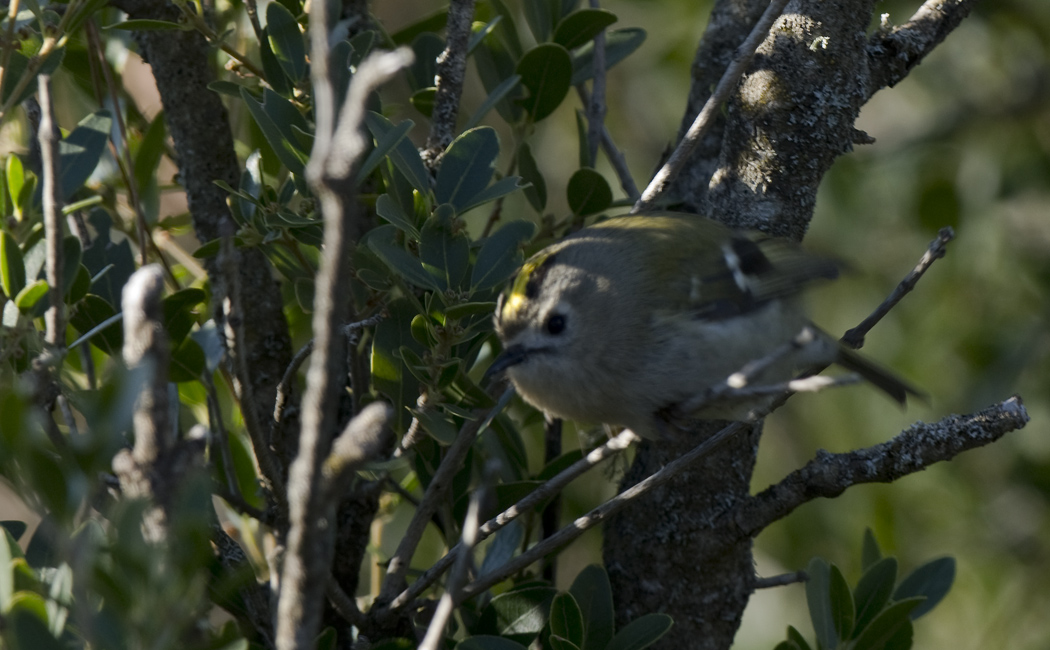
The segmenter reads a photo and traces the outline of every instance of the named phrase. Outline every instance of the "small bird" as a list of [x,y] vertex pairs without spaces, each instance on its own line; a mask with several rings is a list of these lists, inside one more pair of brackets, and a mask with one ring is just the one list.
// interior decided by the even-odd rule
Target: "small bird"
[[805,252],[794,242],[757,232],[739,232],[710,219],[690,214],[666,212],[613,218],[581,230],[529,258],[497,302],[494,326],[504,349],[489,369],[489,375],[504,371],[525,401],[554,416],[581,422],[623,426],[650,440],[670,437],[670,426],[694,418],[740,420],[772,399],[726,390],[750,364],[766,359],[747,385],[780,383],[817,364],[837,363],[860,375],[902,404],[916,389],[843,346],[809,322],[800,303],[800,291],[814,281],[838,277],[837,263]]

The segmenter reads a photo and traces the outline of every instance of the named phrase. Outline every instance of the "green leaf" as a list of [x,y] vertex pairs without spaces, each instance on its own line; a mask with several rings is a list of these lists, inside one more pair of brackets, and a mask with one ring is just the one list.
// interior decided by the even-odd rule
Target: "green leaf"
[[49,288],[47,283],[44,279],[39,279],[24,287],[14,298],[15,305],[21,313],[28,315],[40,300],[46,296]]
[[18,547],[17,541],[12,536],[9,530],[5,527],[3,531],[4,540],[0,540],[0,614],[5,614],[9,611],[15,590],[14,583],[14,577],[11,564],[16,555],[12,554],[11,550]]
[[498,286],[506,282],[521,265],[523,260],[522,245],[532,239],[536,225],[527,221],[512,221],[484,240],[476,258],[471,279],[471,286],[474,291],[481,291]]
[[870,527],[865,529],[862,546],[862,568],[866,571],[882,558],[882,553],[873,532]]
[[550,620],[551,634],[556,635],[564,640],[570,642],[575,648],[582,648],[585,636],[585,630],[582,612],[571,593],[560,593],[554,599],[551,606]]
[[414,108],[427,118],[431,118],[434,106],[437,88],[433,86],[429,87],[423,88],[413,93],[410,98],[410,102]]
[[[520,82],[520,76],[515,73],[516,59],[510,48],[499,35],[512,32],[501,28],[513,23],[509,15],[500,13],[502,20],[495,30],[482,39],[475,51],[474,58],[478,73],[489,98],[494,98],[494,104],[501,117],[509,123],[516,123],[522,115],[522,109],[513,101],[524,94],[517,82],[510,84],[510,78],[517,77]],[[497,1],[492,6],[502,6]]]
[[547,193],[545,181],[532,154],[528,143],[522,143],[518,151],[518,170],[525,182],[530,184],[524,188],[524,193],[528,201],[537,212],[543,212],[547,202]]
[[8,298],[14,298],[26,287],[26,276],[24,260],[17,242],[11,234],[5,231],[0,234],[0,286]]
[[569,91],[573,72],[572,59],[567,50],[561,45],[550,43],[537,46],[526,53],[518,63],[516,71],[521,77],[521,83],[529,92],[529,96],[519,101],[533,122],[538,122],[551,114],[561,103]]
[[[640,28],[627,28],[619,30],[613,30],[606,33],[606,44],[605,51],[606,69],[610,69],[640,47],[646,38],[646,31]],[[575,86],[590,80],[594,76],[593,65],[593,42],[589,42],[574,53],[572,61],[573,70],[571,84]]]
[[421,235],[409,217],[405,215],[401,208],[393,198],[388,194],[384,194],[379,196],[376,202],[376,213],[381,217],[404,232],[408,234],[414,239],[418,240]]
[[258,101],[247,89],[241,88],[241,96],[253,118],[280,161],[294,174],[303,175],[309,152],[300,149],[298,137],[292,127],[297,127],[304,132],[308,132],[309,128],[305,120],[292,103],[269,88],[264,89],[262,102]]
[[820,646],[827,650],[834,650],[838,644],[838,636],[836,632],[830,597],[830,568],[827,562],[821,558],[815,557],[809,563],[806,570],[808,577],[806,584],[806,592],[807,602],[812,623]]
[[9,641],[13,639],[18,640],[12,644],[15,648],[27,650],[64,650],[65,646],[49,631],[47,623],[48,619],[45,599],[37,594],[23,591],[16,594],[12,601],[11,609],[5,621],[5,628],[4,638]]
[[579,646],[564,638],[555,634],[551,634],[547,639],[552,650],[579,650]]
[[112,117],[108,111],[101,110],[85,117],[71,133],[59,143],[59,151],[60,185],[63,198],[68,200],[88,179],[94,171],[106,148],[112,125]]
[[[432,436],[437,442],[443,446],[450,446],[454,441],[458,434],[458,428],[452,423],[441,413],[431,409],[415,410],[414,415],[426,432]],[[402,357],[404,357],[404,349],[402,349]]]
[[513,74],[494,88],[478,108],[471,116],[464,128],[466,130],[473,128],[477,125],[491,109],[499,104],[506,98],[517,88],[521,80],[520,75]]
[[266,33],[271,48],[279,64],[286,75],[295,83],[302,81],[307,75],[306,50],[304,36],[297,22],[291,12],[279,3],[273,2],[266,7]]
[[912,621],[908,621],[882,646],[883,650],[910,650],[913,644],[914,628]]
[[[429,175],[418,152],[410,140],[401,138],[390,154],[390,159],[398,169],[411,184],[414,189],[425,195],[429,193],[430,184]],[[366,125],[376,140],[381,141],[395,126],[386,118],[376,112],[369,112],[365,118]]]
[[290,98],[293,93],[293,87],[291,82],[277,58],[270,45],[267,28],[264,27],[258,42],[260,59],[267,83],[271,86],[274,92],[283,97]]
[[584,568],[576,577],[569,590],[580,608],[586,628],[585,640],[581,650],[605,650],[614,636],[614,614],[611,585],[605,569],[599,565],[593,564]]
[[855,638],[871,622],[887,603],[893,590],[896,580],[898,564],[895,557],[886,557],[869,566],[860,579],[854,592],[854,597],[857,612],[855,629],[853,634]]
[[897,602],[884,609],[866,628],[856,640],[851,650],[882,650],[889,641],[897,636],[905,626],[911,626],[911,614],[915,608],[921,605],[924,599],[920,597],[915,597]]
[[590,41],[603,30],[617,21],[616,15],[606,10],[589,8],[585,8],[571,13],[560,21],[555,31],[554,42],[570,50],[583,45]]
[[472,24],[472,33],[469,41],[467,51],[469,57],[478,46],[499,24],[503,17],[497,14],[494,18],[487,23],[476,22]]
[[144,31],[187,31],[193,29],[191,25],[168,21],[152,19],[132,19],[102,27],[105,30]]
[[[71,309],[69,316],[70,324],[82,335],[115,316],[117,311],[104,299],[94,294],[88,294]],[[110,356],[119,356],[122,348],[122,329],[119,323],[115,321],[101,331],[91,339],[91,343]]]
[[493,635],[476,635],[463,640],[456,645],[454,650],[528,650],[525,646],[509,639]]
[[646,614],[632,621],[616,634],[608,645],[606,650],[640,650],[653,644],[666,634],[673,624],[672,618],[665,614]]
[[165,152],[166,124],[163,112],[159,112],[154,118],[143,137],[134,159],[134,170],[136,183],[139,188],[148,187],[150,183],[155,181],[156,172],[160,161]]
[[[22,211],[19,199],[26,181],[26,174],[20,157],[13,154],[6,157],[4,173],[6,181],[6,189],[7,201],[10,201],[12,208],[15,212],[15,216],[20,220],[22,219]],[[6,204],[3,211],[6,213]]]
[[435,290],[439,288],[433,276],[424,269],[420,260],[404,249],[401,245],[396,242],[396,228],[392,225],[378,227],[369,232],[365,239],[367,245],[391,270],[417,286]]
[[427,88],[435,87],[437,70],[436,62],[446,48],[444,39],[432,32],[424,32],[413,39],[411,46],[414,56],[413,62],[407,71],[407,77],[410,89],[414,92]]
[[75,236],[70,235],[63,238],[62,246],[63,262],[63,271],[61,281],[61,287],[62,295],[64,295],[72,285],[79,271],[82,257],[82,251],[79,238]]
[[519,521],[512,521],[511,523],[498,531],[495,535],[493,540],[486,549],[485,556],[478,573],[479,576],[484,576],[500,568],[516,554],[524,538],[525,531]]
[[[15,105],[21,103],[37,92],[38,85],[36,77],[41,74],[50,75],[58,68],[64,58],[65,48],[61,47],[51,51],[35,71],[30,81],[26,84],[18,97],[11,100],[11,95],[15,89],[17,82],[3,83],[3,92],[0,102]],[[27,70],[30,66],[30,59],[19,51],[11,51],[9,57],[7,66],[4,71],[4,79],[18,80],[27,74]]]
[[456,320],[479,314],[491,314],[495,308],[496,302],[469,302],[454,305],[444,310],[446,318],[450,320]]
[[414,125],[411,120],[404,120],[395,127],[384,134],[381,138],[377,138],[376,145],[362,164],[357,176],[357,183],[363,182],[389,153],[403,140]]
[[490,127],[479,127],[463,133],[452,142],[445,153],[436,179],[435,196],[438,204],[450,203],[460,214],[463,207],[471,204],[475,197],[487,188],[494,171],[494,165],[500,149],[499,140],[495,130]]
[[186,338],[172,354],[169,369],[169,381],[177,383],[199,381],[206,368],[206,359],[204,351],[198,343],[192,338]]
[[196,288],[188,288],[176,292],[162,299],[163,324],[173,347],[178,347],[191,330],[196,321],[196,316],[191,312],[194,308],[206,301],[207,295],[203,290]]
[[530,0],[522,4],[527,23],[535,39],[539,43],[544,43],[549,40],[552,30],[554,22],[551,13],[550,0]]
[[478,626],[479,631],[500,635],[521,643],[528,643],[537,636],[547,623],[551,604],[558,591],[548,586],[527,585],[495,596],[482,613]]
[[797,645],[790,641],[782,641],[775,646],[773,650],[801,650]]
[[567,197],[569,205],[574,214],[582,217],[598,213],[608,208],[612,202],[612,192],[608,183],[600,173],[591,168],[584,168],[576,171],[570,179],[567,188]]
[[800,632],[794,627],[789,625],[787,629],[787,634],[788,640],[794,644],[800,650],[811,650],[810,646]]
[[90,289],[91,281],[91,276],[86,266],[80,264],[77,268],[77,273],[72,283],[66,293],[65,300],[67,304],[71,304],[75,303],[84,297]]
[[850,638],[853,628],[855,608],[851,591],[843,575],[838,567],[832,563],[830,568],[829,585],[829,599],[832,610],[832,621],[839,640],[846,640]]
[[469,257],[470,239],[462,232],[456,232],[452,210],[446,205],[441,205],[424,224],[421,230],[419,248],[420,260],[428,272],[435,277],[438,286],[443,290],[460,288],[469,267]]
[[912,621],[932,610],[945,596],[952,586],[955,575],[955,560],[951,557],[944,557],[929,562],[919,567],[903,579],[894,592],[893,598],[896,602],[916,596],[925,596],[925,601],[911,612]]
[[497,181],[477,194],[460,208],[460,212],[465,212],[479,206],[496,200],[524,188],[520,177],[514,176],[508,176]]
[[412,318],[417,314],[408,299],[401,298],[393,301],[387,306],[388,316],[376,326],[373,341],[371,359],[371,374],[374,387],[388,398],[394,407],[395,419],[394,426],[397,431],[405,431],[409,417],[408,409],[414,407],[419,394],[419,383],[406,370],[400,352],[403,345],[418,351],[423,349],[412,337],[410,330]]

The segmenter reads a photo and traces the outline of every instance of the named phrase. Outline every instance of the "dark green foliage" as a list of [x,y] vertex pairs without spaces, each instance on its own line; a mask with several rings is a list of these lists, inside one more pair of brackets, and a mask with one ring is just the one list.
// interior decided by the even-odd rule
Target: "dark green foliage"
[[[924,564],[897,582],[897,559],[883,556],[869,528],[864,535],[862,557],[864,573],[851,591],[838,567],[820,558],[814,558],[807,567],[806,597],[819,648],[853,650],[907,650],[912,647],[913,620],[928,612],[942,600],[954,583],[954,558],[941,558]],[[794,627],[789,627],[787,640],[777,646],[786,649],[808,650],[809,646]]]

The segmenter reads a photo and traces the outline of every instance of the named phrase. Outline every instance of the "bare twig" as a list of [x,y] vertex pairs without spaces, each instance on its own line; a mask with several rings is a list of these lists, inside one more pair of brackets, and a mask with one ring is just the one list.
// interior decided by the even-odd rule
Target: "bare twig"
[[857,326],[849,330],[841,339],[844,344],[855,349],[859,348],[863,345],[866,334],[894,307],[913,289],[924,274],[936,260],[944,257],[948,243],[954,239],[955,233],[949,226],[940,230],[937,238],[932,241],[926,251],[913,270],[909,272],[888,297],[865,319]]
[[210,427],[213,434],[213,440],[212,451],[219,457],[226,480],[226,487],[232,500],[240,507],[248,505],[241,492],[237,479],[229,443],[229,435],[224,423],[222,412],[215,386],[210,371],[206,369],[201,378],[202,383],[205,388]]
[[[596,165],[598,148],[602,138],[602,134],[606,112],[606,72],[605,49],[605,29],[594,37],[593,60],[593,75],[590,102],[585,105],[588,123],[587,143],[588,147],[587,155],[591,168]],[[589,4],[592,9],[600,8],[599,0],[590,0]]]
[[475,0],[451,0],[449,6],[446,33],[446,47],[437,60],[437,86],[431,120],[431,130],[425,145],[424,160],[432,167],[453,139],[465,75],[467,51],[471,29],[471,21],[474,11]]
[[853,485],[876,482],[887,483],[924,469],[938,462],[949,460],[964,451],[990,444],[1009,432],[1024,427],[1029,418],[1020,398],[1015,396],[978,412],[967,415],[950,415],[935,423],[917,423],[891,440],[869,448],[838,454],[832,454],[822,450],[804,467],[792,473],[780,482],[744,502],[736,511],[732,519],[741,536],[753,536],[770,524],[784,517],[800,505],[819,497],[835,497]]
[[[301,366],[314,350],[314,341],[312,338],[297,352],[287,367],[277,387],[273,419],[271,423],[271,440],[276,440],[284,423],[286,410],[294,390],[293,383]],[[386,313],[382,312],[369,318],[342,326],[342,333],[350,339],[349,343],[353,343],[353,338],[360,329],[376,325],[386,317]]]
[[[601,145],[616,175],[625,194],[632,202],[637,201],[640,195],[628,165],[624,154],[617,146],[604,122],[600,127],[600,135]],[[590,97],[583,85],[578,85],[576,89],[581,102],[585,106],[589,106],[591,102]]]
[[[606,459],[623,451],[639,439],[632,431],[626,430],[604,444],[591,451],[587,455],[540,486],[512,506],[484,524],[479,530],[479,541],[484,540],[536,506],[559,492],[568,484]],[[394,610],[407,606],[438,578],[452,564],[458,549],[458,545],[450,549],[448,553],[424,572],[416,581],[389,603],[388,608]]]
[[667,189],[684,166],[710,127],[721,105],[737,85],[758,47],[766,38],[773,23],[780,15],[788,0],[772,0],[748,36],[740,46],[712,94],[698,114],[693,123],[672,154],[655,176],[631,210],[632,215],[654,209],[659,198]]
[[460,602],[460,591],[467,577],[473,551],[479,540],[480,506],[485,499],[495,471],[490,462],[482,487],[472,494],[465,517],[460,542],[455,546],[458,550],[455,555],[454,565],[448,577],[445,591],[439,601],[419,650],[437,650],[444,637],[446,627],[455,607]]
[[326,593],[328,600],[339,615],[345,620],[355,626],[360,626],[365,620],[356,603],[342,588],[332,576],[327,586]]
[[58,129],[54,119],[54,109],[51,93],[51,79],[49,75],[40,75],[38,89],[41,117],[38,138],[40,143],[43,180],[43,193],[42,202],[46,244],[46,277],[49,287],[50,306],[45,314],[46,331],[45,338],[48,344],[56,348],[62,348],[65,344],[65,320],[62,279],[63,275],[63,251],[64,225],[62,215],[62,199],[58,176]]
[[[393,604],[394,597],[403,587],[403,583],[409,564],[426,526],[433,516],[451,484],[454,475],[460,470],[462,462],[477,436],[502,409],[512,393],[513,388],[507,388],[496,406],[491,409],[486,417],[479,416],[464,423],[456,438],[447,450],[428,486],[420,503],[388,564],[386,577],[377,602]],[[389,605],[383,608],[387,611],[394,611],[394,607]]]
[[761,577],[755,579],[752,585],[753,589],[764,589],[788,585],[808,580],[808,574],[804,571],[798,571],[794,572],[761,578]]

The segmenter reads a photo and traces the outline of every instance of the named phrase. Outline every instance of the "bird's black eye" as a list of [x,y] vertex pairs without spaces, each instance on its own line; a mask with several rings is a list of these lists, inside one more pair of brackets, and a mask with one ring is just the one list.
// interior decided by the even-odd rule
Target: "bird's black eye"
[[557,335],[564,331],[566,326],[566,317],[561,314],[554,314],[549,316],[545,324],[545,328],[548,333],[552,335]]

